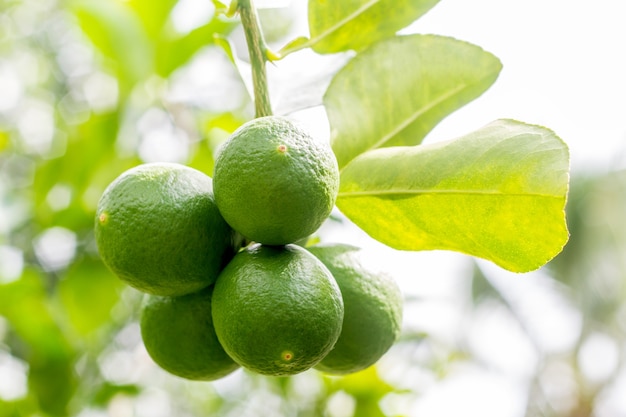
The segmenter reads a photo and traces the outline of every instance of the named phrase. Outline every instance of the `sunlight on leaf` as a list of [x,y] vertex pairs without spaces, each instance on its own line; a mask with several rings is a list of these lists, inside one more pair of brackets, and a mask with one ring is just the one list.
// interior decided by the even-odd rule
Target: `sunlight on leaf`
[[392,36],[398,31],[416,20],[437,4],[439,0],[352,0],[339,2],[324,0],[310,0],[308,6],[308,15],[311,38],[308,43],[317,53],[332,53],[350,50],[360,50],[381,39]]
[[341,169],[352,159],[367,150],[388,146],[417,145],[443,118],[479,96],[493,84],[501,69],[501,63],[496,57],[477,46],[447,37],[428,35],[413,35],[391,39],[380,43],[358,55],[335,76],[323,98],[331,127],[331,141]]
[[343,169],[337,205],[344,214],[374,238],[394,248],[404,250],[424,250],[441,249],[457,251],[489,260],[506,269],[517,272],[531,271],[542,266],[560,252],[568,239],[564,210],[569,180],[569,156],[567,146],[552,132],[544,128],[510,120],[500,120],[454,141],[411,147],[396,147],[369,151],[354,160]]

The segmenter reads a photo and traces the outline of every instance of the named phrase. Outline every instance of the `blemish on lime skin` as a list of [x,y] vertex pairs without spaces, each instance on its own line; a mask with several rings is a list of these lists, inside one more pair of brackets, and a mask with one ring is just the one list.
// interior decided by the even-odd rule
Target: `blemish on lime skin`
[[106,224],[106,223],[108,219],[108,215],[104,212],[99,215],[98,219],[101,225],[102,224]]

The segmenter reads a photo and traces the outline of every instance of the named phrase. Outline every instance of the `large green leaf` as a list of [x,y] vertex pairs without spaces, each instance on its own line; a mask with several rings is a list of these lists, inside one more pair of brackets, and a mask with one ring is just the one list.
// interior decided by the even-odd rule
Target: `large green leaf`
[[337,73],[326,92],[324,102],[331,127],[331,141],[340,166],[345,166],[351,159],[368,150],[388,146],[417,145],[446,116],[479,96],[493,84],[501,69],[501,63],[496,57],[477,46],[447,37],[428,35],[412,35],[392,38],[379,43],[358,55]]
[[432,8],[440,0],[343,0],[339,1],[317,0],[309,0],[308,9],[308,18],[311,38],[307,42],[317,53],[331,53],[349,50],[360,50],[381,39],[392,36],[399,30],[407,26]]
[[344,214],[374,238],[394,248],[404,250],[424,250],[441,249],[457,251],[489,260],[511,271],[524,272],[539,268],[561,251],[568,238],[564,209],[569,181],[569,155],[567,147],[554,133],[544,128],[510,120],[500,120],[454,141],[410,147],[396,147],[373,150],[354,159],[342,172],[337,205]]

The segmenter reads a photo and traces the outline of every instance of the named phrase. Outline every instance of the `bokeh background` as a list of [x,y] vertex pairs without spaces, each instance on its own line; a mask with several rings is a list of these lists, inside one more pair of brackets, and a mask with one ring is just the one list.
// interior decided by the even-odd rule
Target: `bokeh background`
[[[499,79],[486,94],[444,120],[425,141],[452,139],[504,116],[550,127],[570,145],[572,154],[572,181],[567,210],[571,238],[563,253],[539,271],[521,275],[509,273],[487,262],[448,252],[403,253],[391,250],[370,239],[338,213],[318,233],[321,241],[344,241],[368,248],[393,271],[406,297],[402,338],[375,367],[349,377],[329,377],[312,370],[290,378],[265,378],[241,370],[214,383],[188,382],[165,373],[152,362],[141,343],[137,321],[140,295],[117,280],[99,261],[93,239],[93,215],[99,196],[109,182],[126,169],[143,162],[176,160],[211,174],[214,150],[234,129],[253,115],[243,37],[237,21],[217,17],[209,0],[0,0],[0,417],[63,416],[92,417],[298,416],[363,417],[377,416],[626,417],[626,159],[624,144],[626,137],[626,6],[622,0],[573,1],[563,0],[444,0],[404,32],[439,33],[475,43],[498,56],[505,66]],[[328,137],[328,125],[319,101],[327,82],[348,56],[321,57],[303,50],[268,68],[275,112],[299,118],[322,138]],[[295,36],[307,34],[305,0],[257,0],[269,45],[278,48]]]

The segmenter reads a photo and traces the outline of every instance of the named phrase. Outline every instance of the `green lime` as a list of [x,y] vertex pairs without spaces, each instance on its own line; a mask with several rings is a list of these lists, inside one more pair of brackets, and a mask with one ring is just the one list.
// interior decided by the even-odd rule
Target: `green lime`
[[140,324],[142,337],[147,351],[153,360],[162,368],[172,374],[191,380],[214,380],[228,375],[239,367],[224,351],[218,340],[212,323],[211,306],[212,287],[208,287],[198,292],[177,297],[168,297],[147,295],[143,305]]
[[367,257],[366,253],[358,248],[343,244],[313,246],[308,249],[326,265],[333,275],[341,290],[345,310],[342,331],[334,349],[314,368],[332,374],[347,374],[362,370],[372,365],[382,357],[398,338],[401,328],[403,302],[401,293],[394,279],[380,268],[372,266],[372,259]]
[[95,222],[95,238],[101,258],[113,272],[130,285],[142,291],[153,294],[174,296],[196,291],[213,283],[222,268],[232,257],[239,247],[240,240],[222,217],[214,201],[211,178],[201,172],[182,165],[169,163],[154,163],[137,166],[123,173],[106,188],[98,204]]
[[292,243],[315,232],[328,217],[334,205],[339,185],[339,174],[336,159],[329,145],[313,138],[301,127],[285,117],[269,116],[252,120],[237,129],[221,148],[215,162],[214,181],[216,202],[223,216],[233,228],[252,241],[270,245],[280,245]]
[[327,268],[306,250],[295,245],[276,247],[256,244],[237,254],[221,273],[216,282],[213,297],[213,317],[216,333],[226,352],[238,363],[248,369],[266,375],[292,375],[309,369],[321,360],[332,348],[340,334],[343,316],[343,305],[339,288]]

